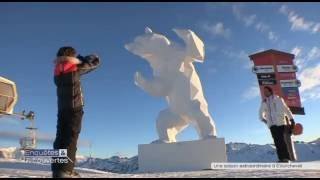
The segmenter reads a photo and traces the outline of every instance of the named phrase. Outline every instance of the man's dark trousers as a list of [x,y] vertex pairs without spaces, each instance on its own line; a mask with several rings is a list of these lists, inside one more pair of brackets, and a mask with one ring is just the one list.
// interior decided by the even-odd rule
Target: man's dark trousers
[[80,131],[81,131],[81,126],[83,113],[83,107],[78,107],[80,108],[58,110],[58,114],[57,131],[56,138],[54,142],[54,149],[67,149],[67,154],[70,159],[67,164],[63,163],[53,163],[52,166],[52,171],[61,171],[59,170],[67,171],[71,171],[73,170],[76,159],[77,143]]
[[276,147],[277,154],[280,161],[285,159],[290,160],[290,159],[287,142],[286,141],[285,139],[286,137],[285,133],[288,133],[285,125],[281,125],[283,126],[271,126],[270,129],[274,142],[274,143]]

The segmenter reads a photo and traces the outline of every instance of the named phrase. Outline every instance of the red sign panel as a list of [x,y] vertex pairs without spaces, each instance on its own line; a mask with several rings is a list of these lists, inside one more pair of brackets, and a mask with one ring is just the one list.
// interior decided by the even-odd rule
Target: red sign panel
[[249,56],[254,63],[253,72],[257,74],[257,78],[259,83],[260,91],[262,99],[264,99],[263,88],[264,86],[268,86],[272,88],[274,92],[274,94],[278,95],[283,98],[286,103],[290,108],[293,114],[304,114],[304,109],[301,105],[301,102],[298,88],[301,84],[299,80],[296,79],[296,73],[299,69],[293,64],[294,55],[292,54],[274,50],[269,50],[255,54]]

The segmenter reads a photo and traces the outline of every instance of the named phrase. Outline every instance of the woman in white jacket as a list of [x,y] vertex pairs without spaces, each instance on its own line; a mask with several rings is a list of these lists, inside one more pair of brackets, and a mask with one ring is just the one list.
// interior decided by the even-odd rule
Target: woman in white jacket
[[[264,93],[266,98],[262,102],[260,108],[259,114],[260,118],[269,128],[271,132],[277,152],[278,157],[280,162],[287,162],[296,160],[296,155],[293,144],[291,140],[291,135],[295,124],[292,113],[282,98],[278,96],[273,94],[273,92],[271,88],[265,85],[264,89]],[[290,122],[288,121],[290,118]]]

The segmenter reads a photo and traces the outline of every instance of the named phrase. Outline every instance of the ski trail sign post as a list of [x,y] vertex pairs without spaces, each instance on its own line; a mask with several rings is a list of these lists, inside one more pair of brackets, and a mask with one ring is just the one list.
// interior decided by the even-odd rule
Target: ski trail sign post
[[305,115],[304,109],[301,104],[301,101],[299,93],[300,81],[296,77],[296,73],[298,70],[297,66],[294,64],[293,60],[295,56],[292,54],[271,49],[269,50],[250,55],[249,58],[253,61],[254,65],[252,69],[257,76],[258,81],[261,95],[261,98],[264,99],[263,87],[268,86],[272,88],[275,94],[283,98],[293,114]]

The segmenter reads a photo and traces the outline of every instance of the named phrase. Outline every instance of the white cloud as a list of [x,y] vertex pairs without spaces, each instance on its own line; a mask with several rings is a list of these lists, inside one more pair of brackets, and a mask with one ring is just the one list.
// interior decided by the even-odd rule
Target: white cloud
[[284,14],[288,14],[289,12],[288,7],[286,5],[282,5],[279,10],[280,13]]
[[[295,54],[296,58],[295,59],[295,63],[299,68],[299,70],[297,74],[297,80],[298,78],[301,82],[301,87],[299,88],[301,95],[301,101],[303,102],[311,100],[320,99],[320,48],[316,47],[317,46],[313,47],[304,53],[303,52],[303,48],[298,46],[295,46],[291,51],[291,53]],[[310,63],[312,62],[317,62],[317,64],[315,65]]]
[[268,35],[269,40],[273,41],[277,41],[278,40],[278,36],[274,33],[276,32],[270,31],[269,30]]
[[298,74],[298,79],[300,80],[302,84],[300,88],[301,92],[308,91],[306,90],[311,90],[319,86],[320,88],[320,64],[316,65],[318,66],[305,68]]
[[314,88],[311,90],[306,91],[302,92],[302,96],[301,100],[302,99],[301,101],[303,102],[311,100],[316,100],[320,99],[320,87],[318,86],[315,88]]
[[214,31],[212,32],[218,35],[221,35],[227,37],[230,35],[230,29],[226,29],[222,23],[221,22],[217,23],[216,25],[214,25],[212,30]]
[[244,21],[246,26],[249,26],[254,23],[255,19],[256,19],[257,15],[254,14],[243,18]]
[[279,12],[287,16],[288,16],[288,20],[291,24],[291,30],[294,31],[307,31],[313,34],[319,32],[320,30],[320,23],[318,23],[311,21],[306,20],[305,18],[299,15],[294,11],[293,10],[289,10],[288,6],[284,5],[282,5],[279,10]]
[[316,47],[313,47],[309,52],[307,56],[309,60],[312,60],[320,58],[320,48]]
[[260,47],[260,48],[253,52],[262,52],[268,50],[266,48],[262,47]]
[[320,23],[316,23],[318,24],[315,24],[312,30],[313,35],[315,33],[316,33],[320,32]]
[[312,47],[310,50],[303,54],[302,52],[303,48],[298,46],[295,46],[291,51],[291,53],[295,55],[295,63],[301,70],[309,65],[307,64],[311,62],[312,61],[316,61],[317,59],[320,63],[320,48],[316,46]]
[[222,36],[226,38],[230,37],[231,31],[230,29],[226,28],[222,22],[219,22],[215,24],[210,24],[206,23],[202,25],[202,28],[206,31],[213,35]]
[[291,51],[291,53],[295,55],[295,57],[297,57],[301,56],[302,48],[297,46],[295,46]]
[[255,20],[256,20],[256,16],[255,14],[249,15],[245,15],[242,11],[240,6],[238,5],[234,5],[232,8],[233,13],[237,18],[238,19],[243,22],[244,22],[245,26],[252,26],[250,25],[254,24]]
[[242,100],[247,101],[253,99],[257,97],[259,97],[260,93],[260,90],[258,84],[254,84],[245,91],[242,96]]
[[[252,69],[252,68],[254,65],[253,61],[249,60],[248,61],[247,60],[243,66],[245,69]],[[245,59],[249,59],[249,57],[248,57]]]
[[303,68],[305,59],[303,58],[302,57],[302,47],[295,46],[291,51],[291,53],[295,55],[295,64],[299,67],[297,68],[301,69]]
[[294,30],[310,30],[314,23],[313,22],[309,22],[305,21],[303,17],[300,17],[293,12],[290,12],[288,18],[289,18],[289,22],[293,23],[292,24],[291,29]]
[[233,5],[232,7],[232,11],[234,15],[235,15],[237,19],[243,22],[245,26],[249,27],[249,26],[253,25],[256,30],[261,33],[266,35],[270,41],[275,42],[279,39],[279,37],[271,28],[271,27],[262,21],[257,21],[257,15],[255,14],[250,14],[248,15],[243,13],[242,6],[238,5]]
[[270,27],[262,22],[258,22],[260,23],[257,23],[255,27],[258,31],[264,33],[262,32],[266,32],[269,28],[270,30]]

